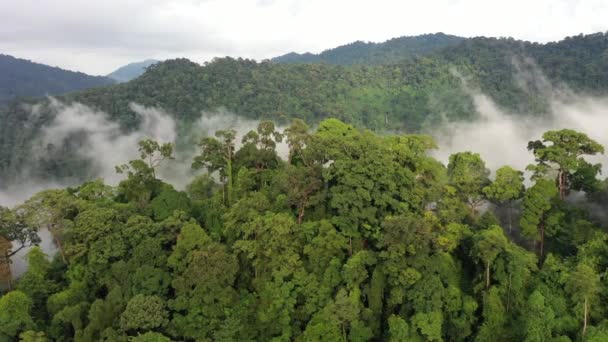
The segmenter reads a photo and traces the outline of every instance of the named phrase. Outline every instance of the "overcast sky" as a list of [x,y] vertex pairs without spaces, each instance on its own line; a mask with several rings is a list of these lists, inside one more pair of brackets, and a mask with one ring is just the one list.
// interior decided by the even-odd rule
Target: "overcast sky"
[[38,0],[0,0],[0,52],[43,63],[93,74],[106,74],[124,64],[149,58],[161,59],[183,57],[201,63],[217,56],[237,56],[259,59],[268,58],[292,51],[303,52],[317,52],[357,40],[382,41],[398,36],[440,32],[464,36],[509,36],[519,39],[543,42],[558,40],[566,36],[608,30],[608,0],[376,0],[370,1],[348,0]]

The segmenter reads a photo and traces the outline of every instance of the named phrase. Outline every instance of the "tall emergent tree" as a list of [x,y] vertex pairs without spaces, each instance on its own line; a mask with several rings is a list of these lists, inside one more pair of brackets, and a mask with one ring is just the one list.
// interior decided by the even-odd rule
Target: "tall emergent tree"
[[470,205],[472,209],[476,209],[484,200],[484,195],[483,188],[490,184],[489,176],[490,172],[486,167],[485,163],[481,158],[479,154],[470,152],[461,152],[450,155],[447,171],[450,184],[456,188],[462,199]]
[[520,225],[523,235],[529,238],[534,238],[534,241],[539,243],[539,261],[542,261],[544,253],[544,244],[545,240],[547,219],[552,208],[552,201],[558,196],[558,190],[552,181],[542,178],[526,191],[523,202],[523,212],[520,221]]
[[566,280],[566,291],[569,293],[576,304],[577,311],[583,315],[583,325],[582,334],[585,335],[587,331],[591,305],[594,302],[598,302],[601,289],[601,282],[600,277],[592,266],[585,262],[581,262],[576,267],[574,271],[570,274]]
[[235,143],[236,131],[232,129],[227,130],[222,130],[215,133],[215,137],[206,137],[201,140],[199,144],[201,151],[199,155],[194,158],[192,165],[194,169],[206,168],[210,173],[218,171],[221,179],[225,187],[224,191],[226,204],[230,204],[233,190],[233,167],[235,151]]
[[159,182],[156,176],[156,171],[163,161],[174,159],[173,154],[173,143],[166,143],[162,144],[150,139],[139,140],[139,144],[140,159],[131,160],[127,164],[116,166],[116,172],[128,174],[128,178],[120,183],[119,190],[130,200],[135,201],[141,206],[147,204],[153,194],[159,190]]
[[505,250],[508,244],[508,241],[501,227],[494,225],[479,233],[475,238],[475,243],[473,252],[475,257],[483,261],[485,268],[485,287],[487,290],[490,286],[490,275],[491,263],[496,259],[499,254]]
[[528,166],[527,169],[534,172],[534,178],[544,177],[556,171],[556,183],[559,191],[560,199],[564,199],[570,190],[582,190],[586,191],[593,190],[597,185],[596,175],[600,172],[601,164],[591,164],[582,157],[588,155],[595,155],[599,153],[604,153],[604,147],[595,141],[589,138],[586,134],[569,129],[561,129],[563,130],[548,131],[543,134],[542,140],[530,141],[527,149],[533,151],[537,164]]
[[484,188],[483,191],[487,198],[496,204],[501,205],[506,204],[507,206],[508,226],[510,232],[512,229],[512,209],[514,201],[522,197],[525,189],[523,182],[524,178],[523,173],[508,166],[503,166],[496,171],[496,179],[492,184]]

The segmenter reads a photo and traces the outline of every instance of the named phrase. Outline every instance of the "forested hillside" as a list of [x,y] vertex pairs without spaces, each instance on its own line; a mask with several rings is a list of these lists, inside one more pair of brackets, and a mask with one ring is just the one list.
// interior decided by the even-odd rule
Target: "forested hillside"
[[59,95],[87,88],[109,85],[115,83],[112,79],[96,76],[87,75],[83,73],[70,71],[37,63],[7,55],[0,54],[0,106],[17,97],[38,97],[50,95]]
[[[608,88],[608,39],[606,34],[599,33],[593,35],[570,37],[556,43],[536,44],[509,39],[480,38],[466,39],[456,45],[440,49],[425,57],[411,58],[394,64],[376,65],[336,65],[320,63],[281,64],[230,58],[217,59],[202,66],[184,59],[171,60],[153,65],[144,75],[128,83],[81,91],[57,98],[64,103],[79,102],[106,113],[126,131],[135,129],[141,120],[130,107],[131,102],[165,110],[177,119],[180,129],[188,129],[200,116],[202,111],[216,111],[222,107],[239,116],[254,119],[271,119],[280,124],[289,123],[293,117],[303,119],[313,125],[328,117],[380,132],[392,131],[415,132],[427,131],[441,120],[473,120],[477,115],[469,92],[482,91],[509,112],[533,116],[543,115],[551,109],[547,97],[554,87],[568,87],[578,92],[604,94]],[[42,104],[34,107],[24,106],[24,102],[14,102],[0,111],[0,177],[5,183],[23,171],[25,166],[46,178],[84,176],[86,166],[78,162],[74,168],[62,167],[64,161],[74,157],[70,147],[59,147],[45,154],[53,163],[37,160],[28,154],[43,125],[48,124],[57,113],[48,100],[30,100],[27,104]]]
[[465,38],[440,33],[415,36],[410,36],[394,38],[381,43],[364,42],[359,41],[324,51],[319,54],[313,54],[309,53],[299,54],[294,52],[281,56],[273,58],[271,62],[280,63],[322,63],[342,65],[351,65],[355,64],[366,65],[394,64],[415,57],[420,57],[428,55],[447,47],[456,45],[464,40]]
[[[173,146],[149,140],[139,141],[140,158],[116,168],[125,178],[116,188],[97,180],[67,189],[42,191],[17,208],[0,208],[0,255],[9,257],[22,246],[37,242],[37,229],[49,229],[60,251],[50,262],[37,247],[28,252],[29,270],[19,279],[12,282],[7,267],[0,267],[3,283],[10,291],[0,296],[0,340],[45,341],[328,341],[608,341],[605,271],[608,267],[608,237],[604,223],[592,221],[589,211],[567,199],[577,191],[582,204],[605,197],[599,176],[600,168],[587,160],[605,149],[582,133],[566,129],[547,132],[527,146],[536,161],[528,167],[534,176],[526,189],[522,171],[503,166],[491,182],[484,161],[477,154],[465,151],[451,155],[447,167],[427,154],[435,147],[432,138],[422,135],[380,135],[328,118],[313,132],[299,119],[281,132],[268,120],[246,135],[237,150],[236,131],[226,130],[201,140],[191,166],[203,172],[182,192],[156,178],[157,171],[173,163]],[[287,161],[277,157],[276,145],[285,140],[290,148]],[[525,150],[526,146],[505,145],[508,149]],[[217,172],[216,180],[204,172]]]
[[[130,82],[108,87],[93,89],[57,98],[64,103],[79,102],[106,113],[127,131],[137,128],[141,119],[130,107],[131,103],[163,109],[172,114],[185,130],[201,117],[201,111],[214,111],[223,108],[242,117],[253,119],[271,119],[284,125],[294,118],[301,118],[314,124],[325,118],[332,117],[364,127],[380,130],[390,129],[395,130],[416,131],[445,115],[455,118],[471,118],[474,114],[471,101],[460,87],[460,80],[450,73],[449,65],[441,61],[429,60],[392,66],[364,67],[349,67],[325,65],[291,65],[227,58],[222,58],[202,66],[184,59],[173,60],[153,65],[144,75]],[[38,136],[42,126],[49,123],[58,112],[48,99],[33,103],[43,104],[36,108],[37,115],[31,115],[31,106],[25,108],[22,103],[12,103],[8,109],[0,112],[0,174],[6,175],[5,180],[19,174],[25,165],[34,165],[33,170],[41,170],[49,176],[66,174],[62,161],[73,157],[74,153],[68,149],[59,148],[44,153],[45,157],[52,155],[56,166],[38,163],[27,153]]]

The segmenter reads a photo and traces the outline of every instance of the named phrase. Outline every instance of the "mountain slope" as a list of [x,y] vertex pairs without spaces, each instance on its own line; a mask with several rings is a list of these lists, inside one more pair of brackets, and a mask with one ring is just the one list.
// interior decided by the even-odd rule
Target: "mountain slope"
[[115,82],[107,77],[92,76],[79,72],[75,72],[53,67],[6,55],[0,54],[0,104],[5,103],[16,97],[37,97],[49,95],[59,95],[87,88],[109,85]]
[[[477,115],[469,91],[462,86],[465,78],[469,89],[480,89],[506,111],[523,115],[541,115],[550,112],[546,86],[561,83],[579,92],[608,94],[608,79],[605,56],[608,45],[605,34],[572,37],[552,44],[536,44],[509,39],[481,38],[468,39],[456,46],[448,47],[422,58],[418,57],[387,65],[349,65],[257,62],[249,60],[228,58],[217,59],[202,66],[184,59],[171,60],[152,65],[142,76],[127,83],[76,92],[57,98],[64,103],[77,102],[106,113],[126,131],[136,129],[142,120],[129,105],[133,103],[162,109],[173,115],[181,129],[189,129],[200,117],[202,112],[215,111],[222,108],[243,117],[254,119],[266,118],[284,124],[298,117],[313,125],[330,116],[349,123],[378,131],[395,131],[420,132],[435,125],[446,117],[452,120],[473,120]],[[43,177],[72,177],[85,174],[79,167],[67,167],[64,163],[74,155],[68,146],[44,152],[45,160],[32,160],[31,145],[44,125],[49,123],[58,111],[48,100],[30,100],[27,104],[38,104],[35,115],[19,102],[0,111],[0,179],[7,180],[20,174],[26,165]],[[180,137],[186,137],[188,132],[181,132]]]
[[106,76],[118,82],[126,82],[136,78],[142,75],[146,70],[150,66],[159,62],[158,60],[150,59],[139,62],[133,63],[123,66],[119,68],[113,72]]
[[[202,66],[184,59],[172,60],[153,65],[144,75],[129,82],[102,88],[87,90],[57,98],[66,103],[78,102],[106,113],[126,131],[136,129],[142,120],[129,105],[135,103],[150,107],[161,108],[174,116],[181,128],[189,127],[200,118],[203,111],[214,111],[223,108],[240,116],[253,119],[266,118],[285,124],[297,117],[313,124],[325,118],[332,117],[375,130],[396,129],[419,131],[423,125],[430,125],[439,118],[435,113],[442,113],[455,118],[466,118],[474,112],[470,100],[459,86],[459,80],[449,72],[449,65],[431,59],[425,63],[405,63],[397,66],[355,67],[309,64],[277,64],[240,59],[222,58]],[[42,160],[33,160],[30,150],[43,125],[48,124],[57,113],[57,109],[49,100],[39,102],[34,116],[25,107],[15,103],[0,113],[0,173],[7,182],[11,176],[19,175],[25,165],[33,165],[30,169],[41,177],[70,176],[87,174],[78,165],[63,163],[74,155],[73,150],[57,146],[52,150],[45,150]],[[188,136],[185,131],[178,136]]]
[[377,43],[357,41],[346,45],[324,51],[318,55],[309,53],[299,54],[293,52],[279,57],[273,58],[272,61],[276,63],[323,63],[345,65],[359,64],[374,65],[399,62],[405,59],[417,56],[424,56],[440,50],[447,47],[456,45],[465,39],[464,38],[440,33],[415,36],[407,36],[391,39],[381,43]]

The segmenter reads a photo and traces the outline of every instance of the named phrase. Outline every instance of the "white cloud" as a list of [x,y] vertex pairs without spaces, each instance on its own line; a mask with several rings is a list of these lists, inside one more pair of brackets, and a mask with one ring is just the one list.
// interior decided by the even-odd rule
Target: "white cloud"
[[[551,107],[551,113],[543,117],[539,117],[525,113],[509,113],[501,109],[487,96],[476,91],[471,94],[476,109],[481,118],[472,122],[448,122],[431,133],[437,140],[440,149],[431,152],[435,157],[447,164],[450,155],[457,152],[468,151],[479,153],[488,168],[494,171],[501,166],[508,165],[524,172],[527,165],[534,163],[533,153],[527,150],[528,142],[534,140],[542,140],[542,134],[548,130],[571,129],[584,133],[608,149],[608,137],[605,132],[608,125],[608,98],[591,96],[571,93],[563,97],[559,96],[564,90],[560,90],[549,98],[549,103]],[[584,158],[594,163],[601,163],[604,171],[604,178],[608,167],[608,154],[600,154]]]
[[383,0],[370,1],[356,0],[179,0],[168,1],[154,0],[111,0],[99,1],[59,0],[51,1],[21,0],[0,2],[0,51],[46,63],[96,74],[105,74],[119,66],[138,59],[186,57],[198,62],[225,55],[264,59],[295,50],[317,52],[356,40],[381,41],[399,36],[438,32],[467,36],[510,36],[521,39],[545,42],[580,33],[591,33],[607,29],[608,2],[601,0],[523,0],[501,1],[477,0],[427,0],[423,1]]

